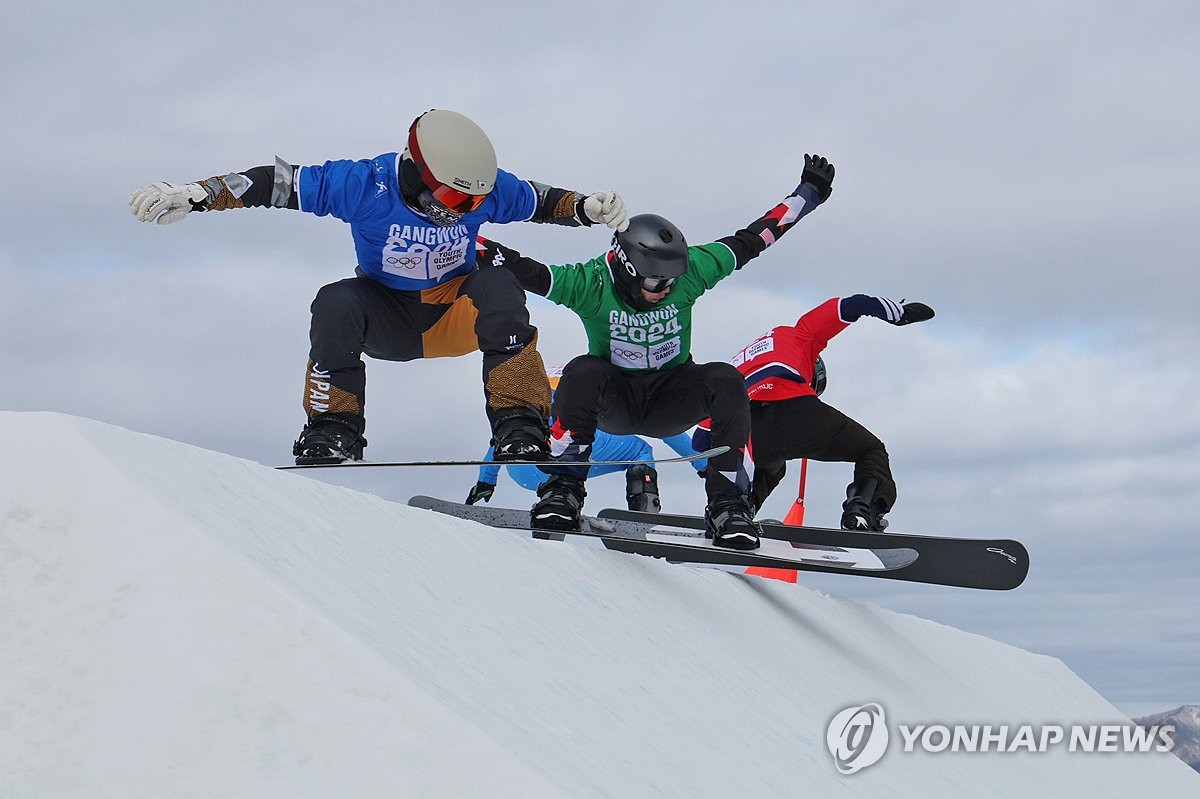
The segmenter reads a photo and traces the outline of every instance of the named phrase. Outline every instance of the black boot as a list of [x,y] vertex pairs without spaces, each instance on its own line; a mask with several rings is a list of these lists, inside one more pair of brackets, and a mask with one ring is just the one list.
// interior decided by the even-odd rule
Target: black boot
[[293,453],[297,465],[337,464],[349,460],[361,460],[367,442],[362,434],[365,428],[365,421],[361,415],[350,413],[330,413],[318,415],[310,420],[293,446]]
[[627,486],[627,506],[629,510],[656,513],[661,509],[657,479],[657,471],[651,466],[647,464],[637,464],[626,470]]
[[869,478],[850,484],[847,489],[847,498],[843,505],[843,513],[841,519],[841,527],[847,530],[880,532],[886,528],[888,523],[884,516],[887,510],[884,506],[882,500],[875,497],[877,482],[875,478]]
[[733,492],[715,494],[710,497],[705,510],[706,535],[712,538],[715,546],[743,550],[757,549],[760,545],[759,533],[760,529],[753,519],[754,512],[746,496]]
[[536,409],[524,406],[496,410],[492,415],[493,437],[491,441],[494,451],[493,459],[497,462],[516,460],[548,460],[550,455],[548,423]]
[[584,481],[567,475],[555,474],[537,488],[538,499],[531,511],[531,527],[535,529],[549,530],[578,531],[581,525],[581,513],[586,493]]

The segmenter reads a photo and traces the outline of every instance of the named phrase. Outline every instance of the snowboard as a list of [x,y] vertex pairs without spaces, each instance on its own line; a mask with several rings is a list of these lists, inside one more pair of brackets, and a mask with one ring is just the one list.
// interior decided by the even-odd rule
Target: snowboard
[[[1029,554],[1023,543],[1010,539],[973,539],[887,532],[868,532],[790,525],[769,521],[760,523],[763,538],[804,546],[819,545],[872,549],[905,548],[918,554],[914,562],[875,575],[883,578],[987,590],[1011,590],[1021,585],[1029,572]],[[704,530],[704,518],[696,516],[646,513],[619,509],[603,509],[597,516],[617,534],[630,535],[663,528],[699,531]]]
[[606,549],[661,558],[672,562],[747,567],[776,568],[849,573],[876,574],[905,568],[915,562],[918,553],[902,546],[871,549],[817,543],[796,545],[790,542],[767,539],[758,550],[746,551],[716,547],[697,530],[677,529],[644,529],[637,524],[586,516],[580,531],[531,530],[529,509],[494,508],[463,504],[426,496],[413,496],[408,505],[479,522],[494,528],[529,531],[536,537],[560,540],[564,537],[586,537],[599,539]]

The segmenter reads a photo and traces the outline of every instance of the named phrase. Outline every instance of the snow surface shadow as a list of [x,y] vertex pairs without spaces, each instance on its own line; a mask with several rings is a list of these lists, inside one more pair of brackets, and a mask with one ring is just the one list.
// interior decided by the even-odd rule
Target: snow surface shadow
[[842,654],[853,659],[859,663],[869,662],[876,653],[870,649],[850,645],[851,639],[843,634],[839,635],[831,624],[823,624],[816,614],[807,614],[800,608],[783,600],[774,586],[769,584],[764,578],[738,574],[732,574],[734,578],[740,581],[766,605],[811,639],[815,639],[828,647],[830,651]]

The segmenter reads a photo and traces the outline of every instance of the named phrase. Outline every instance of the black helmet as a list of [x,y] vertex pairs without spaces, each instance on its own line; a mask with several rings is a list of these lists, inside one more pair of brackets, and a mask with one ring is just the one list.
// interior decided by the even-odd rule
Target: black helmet
[[826,366],[822,358],[818,356],[815,362],[812,383],[812,387],[818,397],[821,395],[825,389],[827,384],[827,373]]
[[670,287],[677,279],[688,271],[689,263],[686,241],[682,233],[673,223],[656,214],[639,214],[630,218],[627,229],[614,235],[612,246],[612,271],[619,296],[639,310],[649,310],[654,304],[646,301],[641,292],[642,287],[651,292],[660,292]]

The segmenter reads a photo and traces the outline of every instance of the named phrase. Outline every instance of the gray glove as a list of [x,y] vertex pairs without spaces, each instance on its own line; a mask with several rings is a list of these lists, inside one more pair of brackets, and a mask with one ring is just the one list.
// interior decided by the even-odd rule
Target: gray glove
[[624,201],[615,191],[600,191],[587,196],[584,201],[583,210],[590,221],[594,223],[602,223],[618,231],[625,231],[628,227],[628,214]]
[[153,221],[160,225],[176,222],[208,200],[207,191],[198,183],[190,183],[178,186],[163,182],[156,182],[135,190],[128,199],[132,213],[141,221]]

